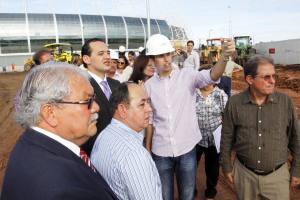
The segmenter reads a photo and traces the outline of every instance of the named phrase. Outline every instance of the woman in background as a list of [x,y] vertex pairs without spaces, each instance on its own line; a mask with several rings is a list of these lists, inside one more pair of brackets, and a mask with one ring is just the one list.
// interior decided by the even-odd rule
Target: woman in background
[[139,84],[139,83],[144,82],[145,82],[150,78],[152,77],[155,71],[153,59],[149,56],[143,55],[139,55],[135,60],[133,66],[133,71],[131,76],[129,80]]

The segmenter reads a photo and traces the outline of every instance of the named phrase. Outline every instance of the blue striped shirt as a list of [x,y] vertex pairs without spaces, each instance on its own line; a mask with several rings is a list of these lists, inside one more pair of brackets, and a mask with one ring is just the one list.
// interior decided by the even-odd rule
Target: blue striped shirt
[[162,194],[160,178],[156,167],[148,151],[142,146],[143,140],[143,135],[134,131],[116,119],[112,119],[112,121],[99,135],[94,145],[91,155],[92,163],[108,183],[119,199],[129,200],[162,200]]

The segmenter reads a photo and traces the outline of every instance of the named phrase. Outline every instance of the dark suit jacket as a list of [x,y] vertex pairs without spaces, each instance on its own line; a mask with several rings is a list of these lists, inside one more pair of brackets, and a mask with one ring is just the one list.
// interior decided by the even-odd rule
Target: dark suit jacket
[[[86,152],[89,156],[91,152],[96,139],[100,132],[110,123],[112,118],[112,114],[110,111],[110,106],[109,102],[98,83],[91,76],[90,81],[96,95],[96,101],[100,108],[99,113],[98,111],[97,129],[97,133],[86,142],[82,147]],[[120,82],[111,78],[107,77],[107,81],[112,92],[120,85]]]
[[15,146],[11,154],[6,171],[2,191],[1,200],[87,200],[108,200],[117,199],[114,194],[100,174],[93,172],[91,168],[82,161],[80,157],[64,146],[56,141],[32,129],[27,129]]

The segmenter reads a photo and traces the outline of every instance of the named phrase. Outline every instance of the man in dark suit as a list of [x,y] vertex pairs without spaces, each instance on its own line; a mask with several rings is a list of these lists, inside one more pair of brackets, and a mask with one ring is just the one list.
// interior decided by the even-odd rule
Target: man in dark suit
[[17,122],[26,129],[15,146],[10,156],[3,184],[1,200],[19,200],[23,199],[38,200],[97,200],[117,199],[115,195],[100,174],[95,170],[88,157],[79,147],[97,132],[96,121],[98,116],[99,106],[94,100],[94,91],[88,80],[88,74],[84,71],[74,66],[63,63],[46,63],[31,70],[27,75],[21,89],[16,97],[16,101],[15,105]]
[[106,44],[102,40],[95,38],[86,41],[83,45],[81,53],[84,66],[87,70],[90,75],[90,82],[94,89],[96,96],[96,101],[101,108],[98,113],[99,117],[97,121],[97,133],[86,142],[82,147],[86,151],[89,156],[92,149],[96,139],[98,135],[110,122],[112,118],[112,115],[110,111],[109,98],[114,89],[120,84],[119,81],[110,78],[106,76],[106,72],[110,69],[111,61],[110,56],[110,52]]

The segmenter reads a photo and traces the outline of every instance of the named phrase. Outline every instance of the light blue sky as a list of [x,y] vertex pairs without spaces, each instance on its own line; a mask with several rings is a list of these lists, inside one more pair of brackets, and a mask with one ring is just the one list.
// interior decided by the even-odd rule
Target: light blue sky
[[[261,41],[273,41],[300,38],[300,0],[205,0],[149,0],[150,6],[151,17],[154,18],[166,19],[170,24],[184,27],[189,38],[195,40],[196,43],[203,42],[209,37],[222,37],[244,35],[251,35],[255,44]],[[120,15],[138,17],[146,17],[145,0],[27,0],[27,8],[28,12],[48,13],[70,13]],[[0,12],[24,12],[26,0],[0,0]]]

